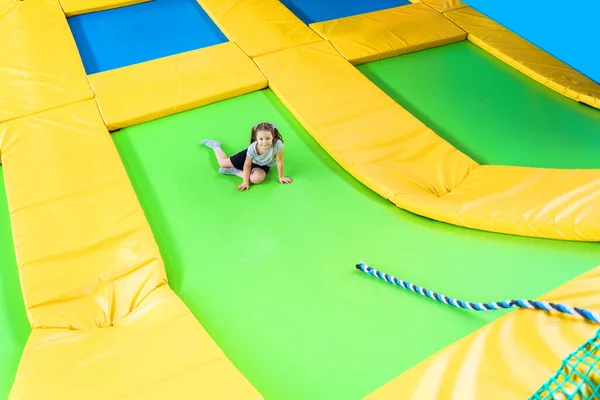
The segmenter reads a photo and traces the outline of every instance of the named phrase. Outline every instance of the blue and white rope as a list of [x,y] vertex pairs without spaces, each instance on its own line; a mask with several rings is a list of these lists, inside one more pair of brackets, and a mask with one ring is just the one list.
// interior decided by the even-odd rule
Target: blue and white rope
[[356,268],[366,273],[421,295],[451,306],[476,311],[486,311],[513,308],[534,309],[548,312],[553,311],[581,317],[590,321],[600,324],[600,315],[592,311],[550,302],[535,300],[511,300],[495,302],[476,303],[454,299],[413,284],[377,270],[361,261]]

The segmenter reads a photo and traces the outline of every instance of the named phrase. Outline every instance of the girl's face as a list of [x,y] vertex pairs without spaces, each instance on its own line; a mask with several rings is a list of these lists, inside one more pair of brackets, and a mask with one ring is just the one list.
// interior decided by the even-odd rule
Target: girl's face
[[271,132],[262,130],[257,132],[256,136],[257,144],[262,150],[267,150],[271,147],[273,140],[273,136]]

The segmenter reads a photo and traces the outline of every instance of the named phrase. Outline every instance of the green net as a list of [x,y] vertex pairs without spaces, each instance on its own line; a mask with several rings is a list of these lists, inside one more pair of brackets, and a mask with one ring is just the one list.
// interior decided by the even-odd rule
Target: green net
[[563,362],[557,373],[544,384],[540,388],[529,400],[583,400],[600,399],[600,330],[598,330],[595,336],[590,339],[567,357]]

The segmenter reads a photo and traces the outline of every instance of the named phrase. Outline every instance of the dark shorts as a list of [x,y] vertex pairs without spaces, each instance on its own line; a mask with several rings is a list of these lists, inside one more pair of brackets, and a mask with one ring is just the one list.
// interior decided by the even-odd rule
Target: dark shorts
[[[230,157],[231,162],[234,167],[240,170],[243,170],[244,164],[246,159],[247,149],[245,149]],[[259,168],[262,169],[267,174],[270,168],[269,166],[263,166],[252,163],[251,170],[255,168]]]

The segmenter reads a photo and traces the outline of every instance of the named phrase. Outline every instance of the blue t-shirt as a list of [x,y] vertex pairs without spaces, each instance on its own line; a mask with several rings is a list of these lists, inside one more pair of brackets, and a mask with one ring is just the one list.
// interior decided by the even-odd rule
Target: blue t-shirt
[[247,157],[252,158],[254,163],[261,166],[267,166],[271,167],[276,165],[276,154],[280,152],[284,147],[283,143],[278,139],[265,153],[259,155],[256,150],[257,141],[253,142],[247,149]]

